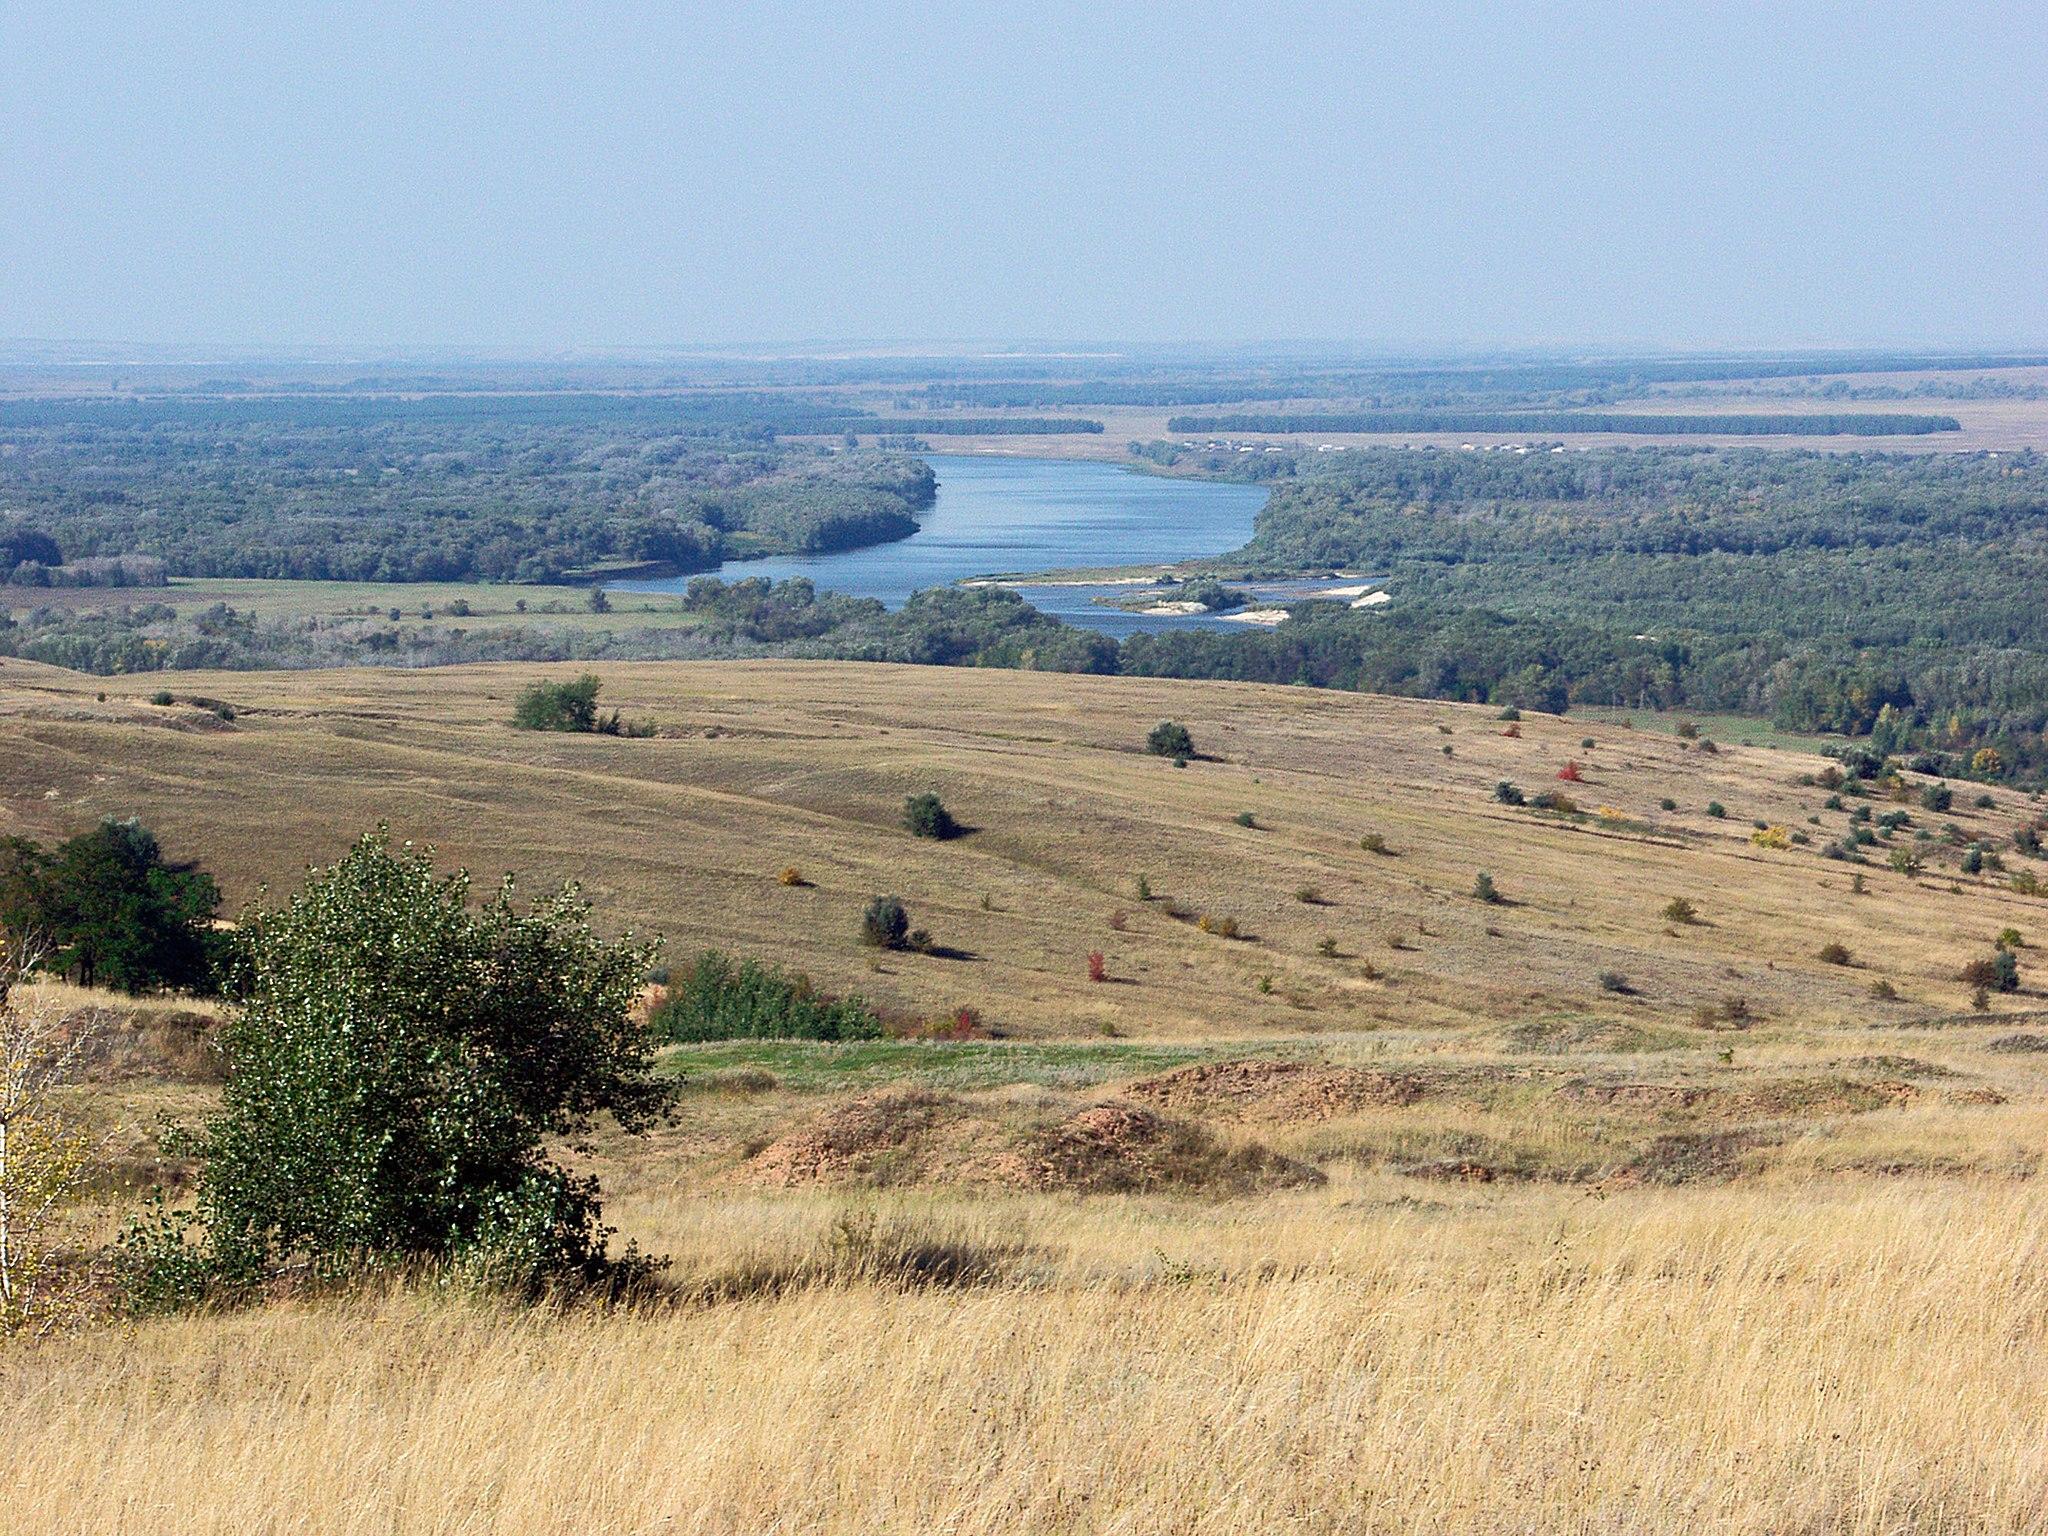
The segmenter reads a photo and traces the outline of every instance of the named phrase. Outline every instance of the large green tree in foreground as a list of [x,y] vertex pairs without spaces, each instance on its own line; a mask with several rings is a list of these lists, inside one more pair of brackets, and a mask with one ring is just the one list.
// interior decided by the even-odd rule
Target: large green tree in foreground
[[313,872],[298,896],[244,924],[233,984],[243,1006],[221,1036],[229,1071],[221,1110],[188,1140],[200,1163],[196,1246],[175,1219],[131,1232],[132,1280],[143,1303],[251,1286],[292,1270],[333,1278],[390,1263],[443,1265],[510,1286],[615,1280],[640,1261],[608,1257],[595,1178],[577,1176],[552,1159],[550,1148],[583,1135],[603,1113],[632,1133],[650,1128],[672,1108],[674,1086],[653,1076],[653,1041],[633,1009],[653,948],[595,937],[573,886],[518,910],[509,880],[487,904],[471,906],[468,874],[437,875],[428,851],[392,844],[383,832],[364,838],[334,867]]

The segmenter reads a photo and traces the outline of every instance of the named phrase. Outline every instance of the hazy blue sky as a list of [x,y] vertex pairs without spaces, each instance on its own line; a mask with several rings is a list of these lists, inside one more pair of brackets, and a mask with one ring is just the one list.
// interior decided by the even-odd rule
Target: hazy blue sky
[[2048,343],[2048,4],[1634,5],[858,5],[333,4],[0,0],[0,336],[243,343],[466,344],[512,348],[842,338],[1330,339],[1374,343]]

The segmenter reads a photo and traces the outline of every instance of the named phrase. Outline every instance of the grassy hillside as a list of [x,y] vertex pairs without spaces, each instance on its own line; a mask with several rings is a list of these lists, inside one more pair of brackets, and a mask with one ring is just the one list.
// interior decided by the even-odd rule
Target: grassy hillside
[[[378,820],[486,874],[581,880],[606,921],[664,933],[676,953],[710,941],[764,954],[910,1008],[973,1005],[1016,1034],[1305,1030],[1525,1017],[1643,1026],[1740,992],[1760,1011],[1845,1021],[1871,1018],[1870,983],[1887,978],[1904,996],[1879,1014],[1899,1019],[1961,1008],[1955,968],[2030,906],[1992,877],[1913,879],[1873,867],[1855,896],[1849,869],[1816,856],[1849,822],[1798,782],[1821,758],[1731,745],[1710,755],[1664,734],[1529,715],[1517,740],[1485,709],[1264,687],[821,664],[606,665],[604,702],[663,731],[650,740],[533,735],[508,728],[512,696],[539,668],[157,676],[125,685],[10,662],[0,669],[0,805],[8,830],[53,834],[109,814],[141,814],[177,852],[214,870],[234,903],[328,859]],[[898,893],[937,940],[969,957],[874,960],[856,942],[860,906],[877,892]],[[1918,824],[2003,836],[2036,807],[2003,791],[1985,811],[1968,796]],[[904,796],[934,788],[973,832],[952,843],[918,841],[899,826]],[[1205,757],[1180,770],[1141,751],[1145,730],[1168,715],[1186,721]],[[1497,781],[1570,791],[1587,815],[1572,820],[1494,802]],[[1751,843],[1753,820],[1810,833],[1814,846],[1772,853]],[[232,704],[232,723],[189,704],[148,704],[154,689]],[[1660,912],[1677,895],[1694,901],[1704,922],[1674,929]],[[1484,869],[1509,901],[1490,908],[1468,894]],[[1084,956],[1102,949],[1116,984],[1090,985]],[[1860,963],[1846,969],[1815,958],[1827,942],[1846,944]],[[1200,914],[1237,921],[1237,941],[1199,931]],[[1555,782],[1569,760],[1583,762],[1584,783]],[[1602,971],[1623,972],[1628,993],[1601,987]],[[1391,856],[1361,850],[1367,833],[1384,837]],[[1160,900],[1136,899],[1141,874]],[[790,865],[809,883],[777,884]]]
[[[604,920],[769,957],[873,998],[902,1023],[979,1009],[981,1038],[824,1044],[750,1041],[675,1048],[682,1118],[644,1142],[606,1136],[588,1156],[621,1236],[672,1260],[668,1301],[631,1311],[519,1311],[416,1287],[82,1332],[0,1357],[22,1479],[0,1528],[137,1530],[1506,1531],[2031,1531],[2048,1501],[2040,1434],[2048,1305],[2040,1150],[2048,1136],[2040,902],[1954,872],[1938,835],[1920,878],[1820,858],[1847,821],[1801,780],[1822,758],[1529,715],[1512,738],[1489,710],[1282,688],[793,663],[601,666],[606,702],[664,732],[639,740],[518,734],[503,724],[528,668],[173,676],[172,692],[235,706],[150,705],[154,688],[13,663],[0,670],[0,831],[46,835],[135,811],[242,897],[327,859],[378,818],[483,872],[583,878]],[[113,1168],[80,1233],[109,1231],[134,1182],[167,1173],[150,1134],[160,1112],[194,1114],[216,1092],[207,1009],[119,1003],[117,1046],[74,1105],[111,1138]],[[858,912],[873,892],[896,891],[953,957],[863,951]],[[1954,972],[2008,925],[2022,930],[2024,990],[1975,1012]],[[2004,836],[2037,807],[2000,790],[1915,823]],[[900,829],[903,796],[934,787],[971,833],[939,844]],[[1160,717],[1183,720],[1207,756],[1180,769],[1139,749]],[[1498,780],[1577,796],[1580,820],[1497,802]],[[1751,842],[1754,819],[1813,836],[1779,851]],[[1470,896],[1484,869],[1508,903]]]

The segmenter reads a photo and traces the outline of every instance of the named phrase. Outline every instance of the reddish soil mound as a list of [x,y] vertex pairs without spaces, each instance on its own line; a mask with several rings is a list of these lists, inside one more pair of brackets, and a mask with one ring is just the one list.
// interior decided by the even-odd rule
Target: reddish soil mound
[[1186,1067],[1130,1085],[1129,1095],[1167,1108],[1195,1111],[1234,1111],[1280,1121],[1322,1120],[1349,1114],[1371,1107],[1396,1107],[1413,1103],[1424,1097],[1428,1086],[1420,1074],[1402,1074],[1313,1062],[1243,1059]]
[[1080,1111],[1031,1138],[1027,1147],[1003,1159],[1003,1171],[1011,1180],[1033,1188],[1109,1192],[1181,1189],[1231,1193],[1319,1184],[1324,1176],[1316,1169],[1281,1156],[1262,1146],[1225,1147],[1203,1129],[1128,1104],[1100,1104]]
[[759,1181],[786,1186],[841,1181],[896,1182],[896,1174],[915,1175],[917,1144],[957,1107],[943,1095],[912,1090],[875,1092],[836,1106],[813,1122],[775,1141],[750,1160],[749,1171]]

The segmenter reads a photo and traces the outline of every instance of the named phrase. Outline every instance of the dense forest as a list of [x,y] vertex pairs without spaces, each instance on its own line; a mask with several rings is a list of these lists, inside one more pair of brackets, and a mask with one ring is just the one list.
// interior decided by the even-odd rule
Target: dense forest
[[652,410],[592,408],[587,396],[516,411],[501,400],[398,402],[276,400],[151,402],[147,407],[29,402],[0,407],[8,451],[0,454],[0,558],[15,554],[0,579],[33,585],[70,585],[96,561],[150,559],[173,575],[400,581],[470,579],[555,581],[594,567],[656,561],[684,571],[710,568],[728,553],[840,549],[907,536],[934,494],[930,467],[902,454],[751,440],[747,432],[689,432]]

